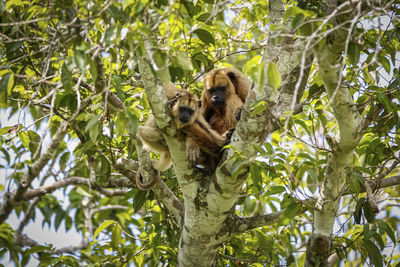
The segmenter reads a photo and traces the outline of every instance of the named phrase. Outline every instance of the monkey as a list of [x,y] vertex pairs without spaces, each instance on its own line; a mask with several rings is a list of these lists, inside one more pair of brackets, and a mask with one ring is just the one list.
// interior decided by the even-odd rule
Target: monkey
[[[204,118],[200,110],[201,104],[200,100],[196,95],[184,90],[180,90],[170,83],[165,86],[167,99],[170,101],[172,116],[179,132],[184,134],[186,146],[186,151],[189,161],[196,162],[200,159],[202,151],[211,156],[217,157],[219,150],[227,140],[211,128]],[[152,164],[155,169],[159,171],[167,170],[172,165],[172,158],[165,140],[161,132],[156,123],[154,116],[150,115],[144,126],[138,126],[137,136],[142,140],[145,145],[155,152],[160,153],[160,160],[152,160]]]
[[211,128],[215,130],[224,137],[235,127],[240,116],[241,109],[252,86],[252,82],[248,79],[238,70],[234,68],[218,68],[207,73],[204,79],[204,89],[201,96],[202,106],[202,113],[206,121],[210,124]]

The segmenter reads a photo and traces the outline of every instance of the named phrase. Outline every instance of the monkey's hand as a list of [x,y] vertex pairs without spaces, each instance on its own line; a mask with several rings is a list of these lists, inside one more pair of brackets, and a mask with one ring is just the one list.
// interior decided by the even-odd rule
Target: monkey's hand
[[192,140],[191,138],[187,137],[186,142],[186,149],[188,160],[193,163],[196,163],[201,156],[201,152],[200,148],[197,143]]
[[235,114],[235,117],[237,121],[239,121],[241,116],[242,108],[238,108]]
[[232,136],[234,131],[235,131],[235,128],[232,128],[228,130],[225,135],[225,141],[224,146],[230,143],[231,141]]

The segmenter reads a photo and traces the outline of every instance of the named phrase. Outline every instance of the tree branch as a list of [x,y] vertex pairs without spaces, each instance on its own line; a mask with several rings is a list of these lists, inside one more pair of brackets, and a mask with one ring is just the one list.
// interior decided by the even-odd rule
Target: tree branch
[[144,181],[149,184],[151,181],[156,179],[155,183],[151,188],[155,194],[158,200],[160,200],[174,216],[180,225],[184,217],[184,207],[183,205],[174,194],[162,180],[156,170],[153,169],[149,155],[147,151],[143,149],[143,145],[140,139],[137,139],[135,144],[138,157],[140,164],[140,172]]
[[4,222],[8,217],[14,206],[19,202],[23,200],[24,195],[28,188],[31,184],[34,178],[38,176],[40,172],[48,162],[55,154],[58,148],[64,137],[68,131],[68,122],[64,120],[61,124],[56,133],[53,137],[47,150],[41,155],[37,161],[30,165],[28,165],[28,169],[25,174],[20,183],[17,190],[10,194],[6,194],[4,202],[0,206],[0,224]]
[[[24,195],[23,200],[25,201],[51,193],[58,189],[65,187],[69,185],[84,185],[91,186],[90,179],[83,177],[71,176],[73,177],[66,178],[62,180],[57,181],[52,184],[43,186],[39,188],[35,189],[28,190]],[[111,179],[106,187],[111,187],[109,188],[118,187],[126,187],[135,188],[137,184],[133,184],[130,180],[121,178],[119,179]],[[124,189],[108,190],[99,186],[100,185],[96,185],[92,188],[107,196],[122,195],[128,191]]]
[[[274,224],[279,221],[280,216],[284,213],[285,209],[280,211],[271,213],[263,215],[259,215],[251,217],[244,218],[233,214],[233,215],[227,218],[225,227],[222,229],[221,234],[226,235],[223,240],[226,240],[236,235],[259,227],[266,226]],[[382,189],[395,186],[400,185],[400,176],[394,176],[383,179],[379,179],[371,180],[367,181],[370,187],[376,189]],[[347,189],[342,196],[350,195],[351,194],[356,194]],[[315,201],[315,200],[311,198],[301,201],[301,202],[305,203]],[[366,193],[366,188],[362,185],[359,193]],[[304,207],[299,211],[298,215],[304,212],[307,209]]]

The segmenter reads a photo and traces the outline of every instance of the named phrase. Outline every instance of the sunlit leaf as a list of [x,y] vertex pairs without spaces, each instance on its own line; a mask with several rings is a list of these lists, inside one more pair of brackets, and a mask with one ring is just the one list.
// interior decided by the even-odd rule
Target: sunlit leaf
[[286,208],[283,213],[280,217],[278,223],[279,226],[285,225],[289,223],[297,214],[300,211],[301,207],[299,204],[295,203],[294,203],[292,204],[291,204],[287,207]]
[[112,231],[111,240],[111,244],[113,248],[117,248],[121,243],[121,241],[122,235],[121,237],[122,231],[121,226],[115,223],[113,226]]
[[30,140],[29,139],[29,135],[27,131],[22,131],[18,133],[18,138],[19,136],[20,140],[25,148],[29,149],[29,144]]
[[100,226],[96,229],[93,235],[92,241],[93,240],[95,240],[98,235],[105,229],[109,226],[116,223],[115,221],[111,220],[107,220],[103,222],[102,222]]
[[191,62],[183,52],[179,51],[175,56],[173,59],[173,65],[174,63],[177,67],[178,66],[184,70],[189,70],[189,71],[193,70],[193,67]]
[[267,76],[268,82],[271,86],[273,89],[277,90],[279,87],[281,83],[281,76],[279,71],[275,62],[270,62],[269,64],[268,62],[267,72]]

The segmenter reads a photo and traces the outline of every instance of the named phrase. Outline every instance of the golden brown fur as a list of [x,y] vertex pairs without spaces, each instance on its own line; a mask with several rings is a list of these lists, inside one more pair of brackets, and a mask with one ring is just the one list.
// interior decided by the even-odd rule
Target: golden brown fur
[[[219,69],[215,69],[206,74],[204,81],[204,89],[201,97],[202,105],[202,113],[206,120],[211,126],[211,128],[215,130],[224,137],[228,131],[236,126],[237,122],[236,114],[242,108],[248,93],[252,86],[252,82],[248,79],[238,70],[234,68],[221,68]],[[215,95],[215,89],[219,89],[224,99],[223,104],[218,105],[214,104],[212,99]]]
[[[193,162],[197,162],[201,155],[200,149],[210,155],[216,157],[221,146],[225,143],[225,139],[215,131],[211,129],[210,125],[206,122],[200,111],[200,102],[197,96],[187,91],[177,89],[174,85],[170,84],[165,86],[166,90],[166,95],[171,104],[171,112],[178,129],[185,134],[186,149],[189,160]],[[152,151],[160,153],[160,160],[152,160],[153,167],[157,170],[164,171],[170,167],[172,160],[168,147],[156,123],[153,115],[150,115],[144,126],[139,125],[137,135]]]

